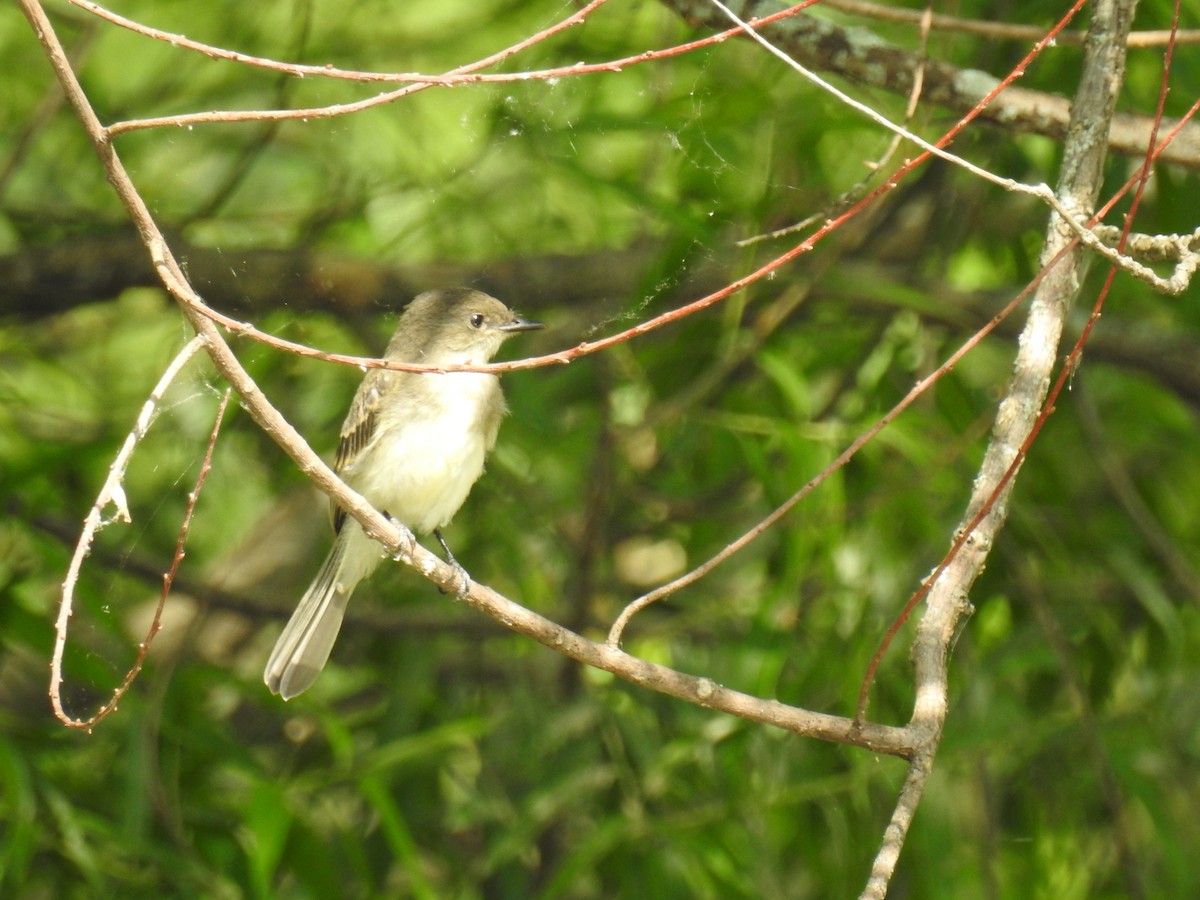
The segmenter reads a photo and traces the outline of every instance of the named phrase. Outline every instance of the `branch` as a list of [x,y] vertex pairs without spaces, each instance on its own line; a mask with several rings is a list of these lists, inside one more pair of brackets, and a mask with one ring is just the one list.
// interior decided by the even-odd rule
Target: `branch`
[[[62,667],[70,620],[73,614],[74,590],[83,564],[99,531],[117,521],[128,523],[132,521],[123,487],[124,476],[134,451],[153,423],[160,402],[173,381],[202,346],[202,342],[197,336],[184,346],[168,366],[145,402],[132,430],[111,465],[109,474],[86,518],[64,580],[55,629],[55,638],[51,666],[50,696],[55,714],[63,723],[73,727],[88,728],[112,711],[140,669],[153,634],[157,629],[157,614],[150,633],[140,646],[135,662],[107,704],[88,720],[78,720],[66,712],[61,701]],[[104,518],[105,510],[111,506],[114,510],[110,518]]]
[[[356,72],[325,67],[300,66],[254,57],[188,41],[180,36],[159,33],[131,21],[113,17],[114,22],[152,37],[246,64],[292,73],[298,76],[323,75],[367,82],[398,81],[405,83],[403,87],[349,103],[299,109],[242,110],[238,111],[220,110],[117,122],[107,128],[107,136],[113,136],[143,129],[191,127],[204,124],[256,121],[307,120],[342,116],[393,102],[414,93],[438,86],[451,87],[464,84],[525,82],[531,80],[552,81],[563,77],[605,73],[617,73],[628,67],[676,56],[729,39],[739,33],[735,28],[691,42],[659,50],[648,50],[634,56],[597,63],[580,63],[546,69],[504,73],[483,73],[479,71],[575,22],[566,20],[498,53],[442,74]],[[760,20],[760,24],[792,16],[819,0],[805,1]],[[605,0],[595,0],[570,19],[579,20]]]
[[[923,67],[923,97],[927,101],[962,113],[974,109],[1000,82],[988,72],[961,68],[936,60],[930,60],[890,44],[865,29],[845,27],[805,15],[786,19],[763,29],[752,12],[780,4],[742,0],[728,5],[741,17],[746,18],[770,42],[807,67],[836,74],[859,83],[908,96],[916,73]],[[1071,100],[1063,96],[1011,86],[1004,89],[980,116],[985,121],[1008,130],[1046,135],[1060,140],[1065,137],[1071,117]],[[1144,153],[1156,120],[1144,115],[1120,114],[1110,117],[1109,146],[1112,151],[1137,157]],[[726,26],[725,14],[705,0],[660,0],[688,22],[718,30]],[[1191,122],[1162,156],[1163,161],[1200,169],[1200,125]]]
[[[109,136],[149,128],[193,126],[218,122],[300,120],[344,115],[387,103],[429,87],[469,83],[544,80],[588,74],[607,73],[685,53],[739,35],[739,29],[725,29],[720,12],[700,0],[661,0],[688,22],[719,29],[718,33],[697,41],[614,60],[511,73],[483,73],[479,71],[562,29],[581,23],[604,0],[595,0],[559,23],[510,48],[444,74],[371,72],[286,63],[207,45],[127,19],[86,0],[71,0],[75,5],[140,34],[216,58],[306,77],[320,76],[365,82],[403,82],[403,87],[352,103],[292,110],[217,111],[118,122],[108,128]],[[958,68],[890,45],[861,28],[847,28],[796,13],[817,1],[808,0],[750,20],[755,29],[780,21],[765,34],[802,64],[841,75],[858,82],[909,95],[919,72],[924,75],[926,100],[962,112],[971,110],[1000,82],[988,73]],[[1003,128],[1063,138],[1071,114],[1068,97],[1009,86],[982,118]],[[1152,122],[1146,116],[1121,114],[1114,118],[1110,138],[1113,151],[1136,156],[1145,146]],[[1200,168],[1200,127],[1192,126],[1182,132],[1179,139],[1163,156],[1164,161]],[[744,0],[731,6],[740,16],[759,3]],[[1157,44],[1164,39],[1156,32],[1144,43]]]
[[582,24],[593,11],[605,4],[608,0],[593,0],[564,19],[511,46],[468,65],[456,69],[452,75],[433,76],[416,73],[400,73],[342,69],[331,65],[306,65],[284,62],[234,51],[190,39],[183,35],[154,28],[115,13],[90,0],[67,0],[72,4],[108,22],[143,36],[202,54],[212,59],[231,62],[300,77],[321,77],[367,83],[396,83],[417,84],[424,87],[452,84],[475,80],[461,77],[500,62],[571,27]]
[[[960,549],[931,583],[925,612],[918,625],[912,652],[916,675],[916,700],[910,726],[925,737],[913,760],[905,787],[862,897],[883,898],[912,816],[911,812],[924,789],[947,715],[949,651],[963,619],[970,612],[969,591],[985,564],[996,537],[1005,520],[1013,482],[1037,429],[1052,410],[1045,403],[1066,316],[1082,279],[1082,255],[1073,231],[1054,213],[1049,223],[1042,253],[1044,276],[1038,285],[1021,339],[1007,395],[1000,405],[994,430],[955,541]],[[1098,200],[1107,148],[1102,137],[1113,114],[1124,71],[1126,38],[1131,26],[1134,3],[1123,0],[1098,0],[1093,10],[1085,52],[1084,69],[1065,146],[1059,197],[1067,208],[1091,211]],[[1149,134],[1143,152],[1154,145]]]
[[[986,111],[1010,84],[1022,75],[1033,59],[1052,43],[1087,0],[1078,0],[1053,27],[1045,33],[1023,60],[978,103],[959,124],[935,143],[931,143],[896,123],[817,76],[766,38],[719,0],[708,0],[742,29],[748,37],[790,66],[808,81],[891,132],[897,137],[906,139],[924,150],[925,154],[934,155],[1008,191],[1036,197],[1049,205],[1085,245],[1163,293],[1178,295],[1189,287],[1192,277],[1200,263],[1200,254],[1192,253],[1185,242],[1177,247],[1178,262],[1171,276],[1164,278],[1134,259],[1122,254],[1123,246],[1111,247],[1089,229],[1089,215],[1081,215],[1072,207],[1065,206],[1047,184],[1028,185],[993,173],[945,149],[950,137],[958,131],[963,123]],[[1180,121],[1162,146],[1153,148],[1154,159],[1161,158],[1162,152],[1175,138],[1184,121]],[[923,57],[912,77],[912,92],[922,83],[925,63]],[[1147,144],[1154,147],[1162,110],[1156,116]],[[1194,106],[1188,114],[1189,120],[1196,110]],[[785,234],[794,229],[784,229]]]
[[[1045,29],[1041,26],[963,18],[956,16],[934,13],[929,18],[929,27],[936,31],[955,32],[983,37],[991,40],[1035,42],[1044,37]],[[870,0],[823,0],[822,6],[883,21],[898,22],[924,28],[925,12],[877,3]],[[1127,38],[1126,46],[1131,49],[1158,47],[1170,44],[1200,44],[1200,29],[1175,31],[1167,30],[1132,31]],[[1086,33],[1078,31],[1066,31],[1060,36],[1059,43],[1076,46],[1084,43]]]

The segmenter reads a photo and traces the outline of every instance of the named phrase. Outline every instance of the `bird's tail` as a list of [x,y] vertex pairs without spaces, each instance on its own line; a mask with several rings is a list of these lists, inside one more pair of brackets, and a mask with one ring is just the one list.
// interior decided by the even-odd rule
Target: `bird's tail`
[[289,700],[309,688],[325,666],[341,626],[346,606],[358,579],[344,580],[343,571],[349,529],[343,528],[314,580],[304,595],[275,645],[264,671],[264,681],[271,691]]

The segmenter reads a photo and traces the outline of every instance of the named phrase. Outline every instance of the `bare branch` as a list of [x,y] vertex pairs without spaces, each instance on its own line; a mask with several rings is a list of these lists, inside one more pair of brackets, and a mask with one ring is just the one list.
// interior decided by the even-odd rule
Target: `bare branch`
[[[108,476],[87,516],[64,580],[55,629],[55,642],[52,656],[50,694],[55,714],[64,723],[74,727],[89,727],[106,713],[103,709],[93,717],[85,721],[70,716],[63,707],[61,700],[62,666],[70,620],[73,613],[74,590],[83,564],[99,531],[116,521],[128,523],[132,521],[123,486],[124,476],[134,451],[153,423],[160,403],[167,390],[185,366],[202,347],[203,341],[195,336],[179,352],[167,367],[145,402],[132,430],[111,464]],[[108,705],[113,707],[137,671],[131,670]],[[133,668],[140,669],[144,648]],[[114,510],[110,518],[105,519],[105,511],[111,506]]]
[[[1009,389],[998,410],[995,426],[961,526],[956,533],[957,552],[931,581],[925,611],[919,623],[912,653],[916,674],[916,700],[910,726],[924,737],[910,770],[904,790],[921,794],[947,713],[949,651],[961,620],[971,610],[968,598],[971,586],[982,570],[1005,518],[1013,481],[1031,441],[1052,409],[1045,404],[1065,319],[1080,285],[1082,257],[1072,229],[1058,216],[1052,214],[1042,252],[1044,276],[1038,285],[1020,342]],[[1108,148],[1103,139],[1124,75],[1125,47],[1136,3],[1125,0],[1100,0],[1093,9],[1085,55],[1083,74],[1073,107],[1076,111],[1068,132],[1059,193],[1065,207],[1093,210],[1102,184],[1102,169]],[[883,897],[911,818],[903,792],[863,897]],[[1056,388],[1060,388],[1068,371],[1063,370]]]
[[462,75],[496,64],[571,27],[582,24],[593,11],[605,4],[608,0],[593,0],[562,20],[496,53],[454,71],[454,75],[434,76],[411,73],[382,72],[344,69],[330,65],[307,65],[284,62],[234,51],[190,39],[183,35],[157,29],[120,15],[90,0],[68,0],[74,5],[106,21],[148,38],[200,53],[212,59],[232,62],[300,77],[319,77],[367,83],[415,83],[427,86],[463,83]]
[[[1036,42],[1044,36],[1046,30],[1041,26],[1004,22],[969,19],[934,12],[929,18],[929,25],[934,31],[970,34],[994,40]],[[822,5],[849,13],[879,20],[904,23],[923,28],[927,12],[863,0],[824,0]],[[1171,43],[1182,44],[1200,44],[1200,30],[1186,30],[1175,33],[1168,30],[1132,31],[1127,40],[1127,46],[1131,49],[1158,47]],[[1082,45],[1086,36],[1082,31],[1065,31],[1059,37],[1059,44]]]
[[1189,234],[1174,234],[1158,235],[1126,233],[1124,229],[1108,225],[1095,225],[1092,229],[1100,240],[1110,247],[1115,247],[1124,239],[1124,250],[1129,256],[1144,263],[1181,262],[1200,253],[1200,228]]
[[920,45],[919,52],[921,63],[915,74],[905,109],[904,128],[896,130],[884,151],[877,158],[864,162],[869,173],[847,190],[823,211],[819,210],[800,222],[763,234],[756,235],[736,242],[737,247],[749,246],[767,240],[779,239],[805,230],[817,222],[830,217],[833,211],[842,211],[851,206],[862,194],[874,176],[887,165],[900,147],[919,106],[924,76],[924,70],[931,17],[931,11],[928,7],[920,16]]
[[[215,111],[133,120],[113,124],[106,129],[110,136],[143,129],[191,127],[206,124],[252,121],[306,120],[338,117],[393,102],[414,93],[436,86],[451,87],[464,84],[521,82],[535,80],[547,81],[564,77],[619,72],[628,67],[676,56],[724,41],[740,33],[739,29],[730,29],[721,33],[661,50],[649,50],[630,57],[597,63],[581,63],[547,69],[505,73],[482,73],[478,71],[517,51],[511,48],[476,62],[456,68],[442,75],[406,74],[381,78],[378,73],[357,73],[368,77],[361,80],[400,80],[407,83],[404,87],[350,103],[290,110]],[[817,2],[817,0],[806,1],[760,20],[760,25],[784,19]],[[237,54],[239,61],[281,69],[288,65]],[[548,32],[542,32],[513,47],[523,48],[542,39]],[[353,78],[356,73],[346,72],[343,77]],[[318,68],[313,72],[325,74],[329,71]]]
[[[728,6],[794,59],[810,69],[832,72],[867,85],[908,96],[916,73],[921,67],[921,56],[889,44],[865,29],[846,27],[809,16],[796,16],[762,30],[763,19],[755,20],[748,11],[776,5],[739,0]],[[1071,100],[1066,97],[1008,85],[988,106],[980,119],[1009,130],[1064,138],[1071,116]],[[971,111],[1000,84],[992,74],[976,70],[964,69],[936,60],[925,62],[923,96],[925,101],[962,112]],[[1138,157],[1144,153],[1156,121],[1148,116],[1116,113],[1109,129],[1109,146],[1115,152]],[[1162,161],[1200,169],[1200,126],[1193,122],[1181,131],[1177,140],[1163,153]],[[726,17],[707,0],[660,0],[687,20],[716,29],[725,27]]]
[[[751,38],[815,85],[895,134],[912,142],[926,151],[1010,192],[1034,196],[1049,205],[1086,245],[1119,266],[1162,292],[1177,295],[1186,290],[1200,261],[1200,255],[1180,249],[1179,263],[1170,278],[1162,278],[1152,270],[1104,243],[1087,228],[1091,210],[1084,214],[1063,205],[1047,184],[1030,185],[997,175],[945,150],[946,137],[933,144],[888,119],[866,104],[851,97],[806,68],[755,30],[719,0],[710,0]],[[1053,27],[1045,33],[1032,50],[989,95],[983,98],[972,112],[982,112],[1004,88],[1021,75],[1037,54],[1055,41],[1057,35],[1087,0],[1078,0]],[[913,90],[917,87],[925,69],[925,61],[922,57],[913,78]],[[1196,112],[1195,107],[1174,129],[1171,136]],[[1156,158],[1170,144],[1168,140],[1156,153]]]
[[931,774],[937,745],[935,741],[931,741],[912,759],[890,821],[885,831],[880,848],[874,860],[866,886],[860,896],[860,900],[882,900],[886,896],[891,879],[903,848],[904,842]]

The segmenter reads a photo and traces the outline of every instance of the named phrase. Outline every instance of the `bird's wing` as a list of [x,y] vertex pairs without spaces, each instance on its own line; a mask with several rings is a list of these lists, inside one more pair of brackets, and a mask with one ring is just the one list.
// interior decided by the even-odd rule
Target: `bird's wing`
[[[354,398],[349,412],[343,424],[333,466],[335,472],[344,477],[347,469],[352,467],[371,443],[375,435],[380,401],[388,376],[394,374],[381,370],[376,370],[367,376]],[[332,501],[331,516],[335,532],[339,532],[346,516],[345,511]]]

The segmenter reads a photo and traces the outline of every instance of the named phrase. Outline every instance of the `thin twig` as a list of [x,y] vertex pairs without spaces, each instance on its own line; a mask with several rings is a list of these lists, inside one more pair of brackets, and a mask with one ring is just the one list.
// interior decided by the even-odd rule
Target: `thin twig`
[[[485,59],[456,68],[442,75],[398,74],[392,79],[407,82],[404,87],[349,103],[288,110],[211,111],[117,122],[107,128],[109,136],[145,129],[193,127],[198,125],[250,121],[307,120],[339,117],[390,103],[414,93],[438,86],[451,87],[464,84],[497,83],[502,84],[531,81],[547,81],[590,74],[618,73],[629,67],[678,56],[727,40],[740,34],[740,29],[734,28],[701,39],[659,50],[650,50],[628,57],[596,63],[584,63],[510,73],[481,73],[477,70],[491,65],[515,51],[510,48]],[[762,19],[756,24],[760,27],[795,15],[819,0],[806,1]],[[270,68],[284,69],[288,64],[238,55],[238,61],[263,65]],[[522,48],[540,37],[536,35],[513,47]],[[390,80],[381,78],[372,78],[368,80]]]
[[[1091,211],[1072,208],[1070,198],[1062,199],[1046,184],[1027,184],[996,174],[944,149],[944,142],[931,143],[842,91],[805,67],[741,19],[720,0],[708,0],[745,31],[747,35],[815,85],[883,127],[934,155],[1010,192],[1036,197],[1051,207],[1086,246],[1162,292],[1177,295],[1187,289],[1200,258],[1193,254],[1181,261],[1171,278],[1162,278],[1152,270],[1106,244],[1085,226],[1085,214]],[[1026,59],[1010,73],[1010,78],[1019,77],[1033,57],[1052,44],[1057,35],[1087,0],[1077,0],[1053,28],[1043,36]],[[979,104],[982,110],[997,93],[997,89]],[[918,65],[918,73],[923,73],[924,65]],[[1153,126],[1156,131],[1161,114]]]
[[[74,592],[83,564],[99,531],[115,522],[132,522],[123,486],[124,477],[134,451],[154,422],[158,408],[166,392],[182,370],[203,345],[202,338],[194,337],[179,352],[167,367],[145,402],[131,430],[110,466],[108,476],[86,517],[64,581],[55,628],[55,639],[51,664],[50,697],[55,714],[64,724],[79,728],[89,728],[110,712],[140,669],[150,637],[157,628],[157,616],[151,633],[142,644],[136,661],[114,693],[108,704],[86,721],[76,718],[65,712],[61,699],[62,665],[68,634],[69,623],[73,614]],[[114,508],[111,516],[105,519],[105,511],[110,507]]]
[[[1039,40],[1046,32],[1041,26],[973,19],[935,13],[929,22],[934,31],[963,33],[998,40],[1033,42]],[[823,6],[878,20],[896,22],[923,27],[924,12],[865,0],[823,0]],[[1169,30],[1132,31],[1127,40],[1127,47],[1134,49],[1159,47],[1169,44],[1200,44],[1200,29],[1176,32]],[[1082,45],[1086,34],[1081,31],[1065,31],[1058,37],[1059,44]]]
[[148,38],[200,53],[210,58],[278,72],[299,77],[319,77],[367,83],[417,83],[427,85],[449,85],[466,81],[462,76],[500,62],[571,27],[582,24],[593,11],[605,4],[608,0],[593,0],[562,20],[500,51],[468,65],[455,69],[452,74],[437,76],[426,74],[349,70],[329,65],[310,65],[291,63],[234,51],[197,41],[182,35],[155,28],[120,15],[90,0],[68,0],[74,5],[108,22]]
[[[816,222],[829,217],[830,212],[847,208],[858,198],[869,183],[891,160],[904,140],[902,134],[893,134],[885,150],[875,159],[863,162],[869,173],[847,190],[823,211],[818,211],[797,223],[763,234],[759,234],[736,242],[736,246],[743,247],[764,241],[777,239],[803,231]],[[921,24],[917,51],[919,63],[914,75],[905,110],[904,122],[906,130],[916,114],[923,86],[929,34],[929,24],[932,14],[931,8],[927,6],[921,14]]]
[[883,900],[887,893],[889,885],[908,833],[932,771],[937,747],[936,742],[927,742],[911,761],[890,820],[886,829],[860,900]]
[[1124,252],[1143,263],[1181,262],[1200,253],[1200,227],[1189,234],[1152,234],[1130,233],[1125,227],[1097,224],[1091,227],[1103,243],[1115,248],[1124,239]]
[[[799,16],[776,26],[770,34],[772,41],[811,68],[827,71],[860,85],[903,94],[909,91],[918,60],[911,51],[898,47],[863,29],[840,25],[812,16]],[[981,119],[1009,132],[1042,134],[1061,142],[1070,121],[1071,103],[1070,98],[1048,92],[1012,86],[990,102]],[[926,102],[954,110],[967,111],[976,109],[983,97],[991,93],[997,81],[990,73],[931,59],[926,72],[924,94]],[[1111,151],[1139,158],[1143,153],[1153,121],[1148,115],[1118,113],[1113,119],[1107,136]],[[693,24],[702,23],[714,28],[722,28],[729,18],[710,3],[699,0],[660,0]],[[1162,161],[1200,168],[1200,126],[1192,124],[1164,156]],[[755,10],[764,4],[739,0],[739,7]]]

